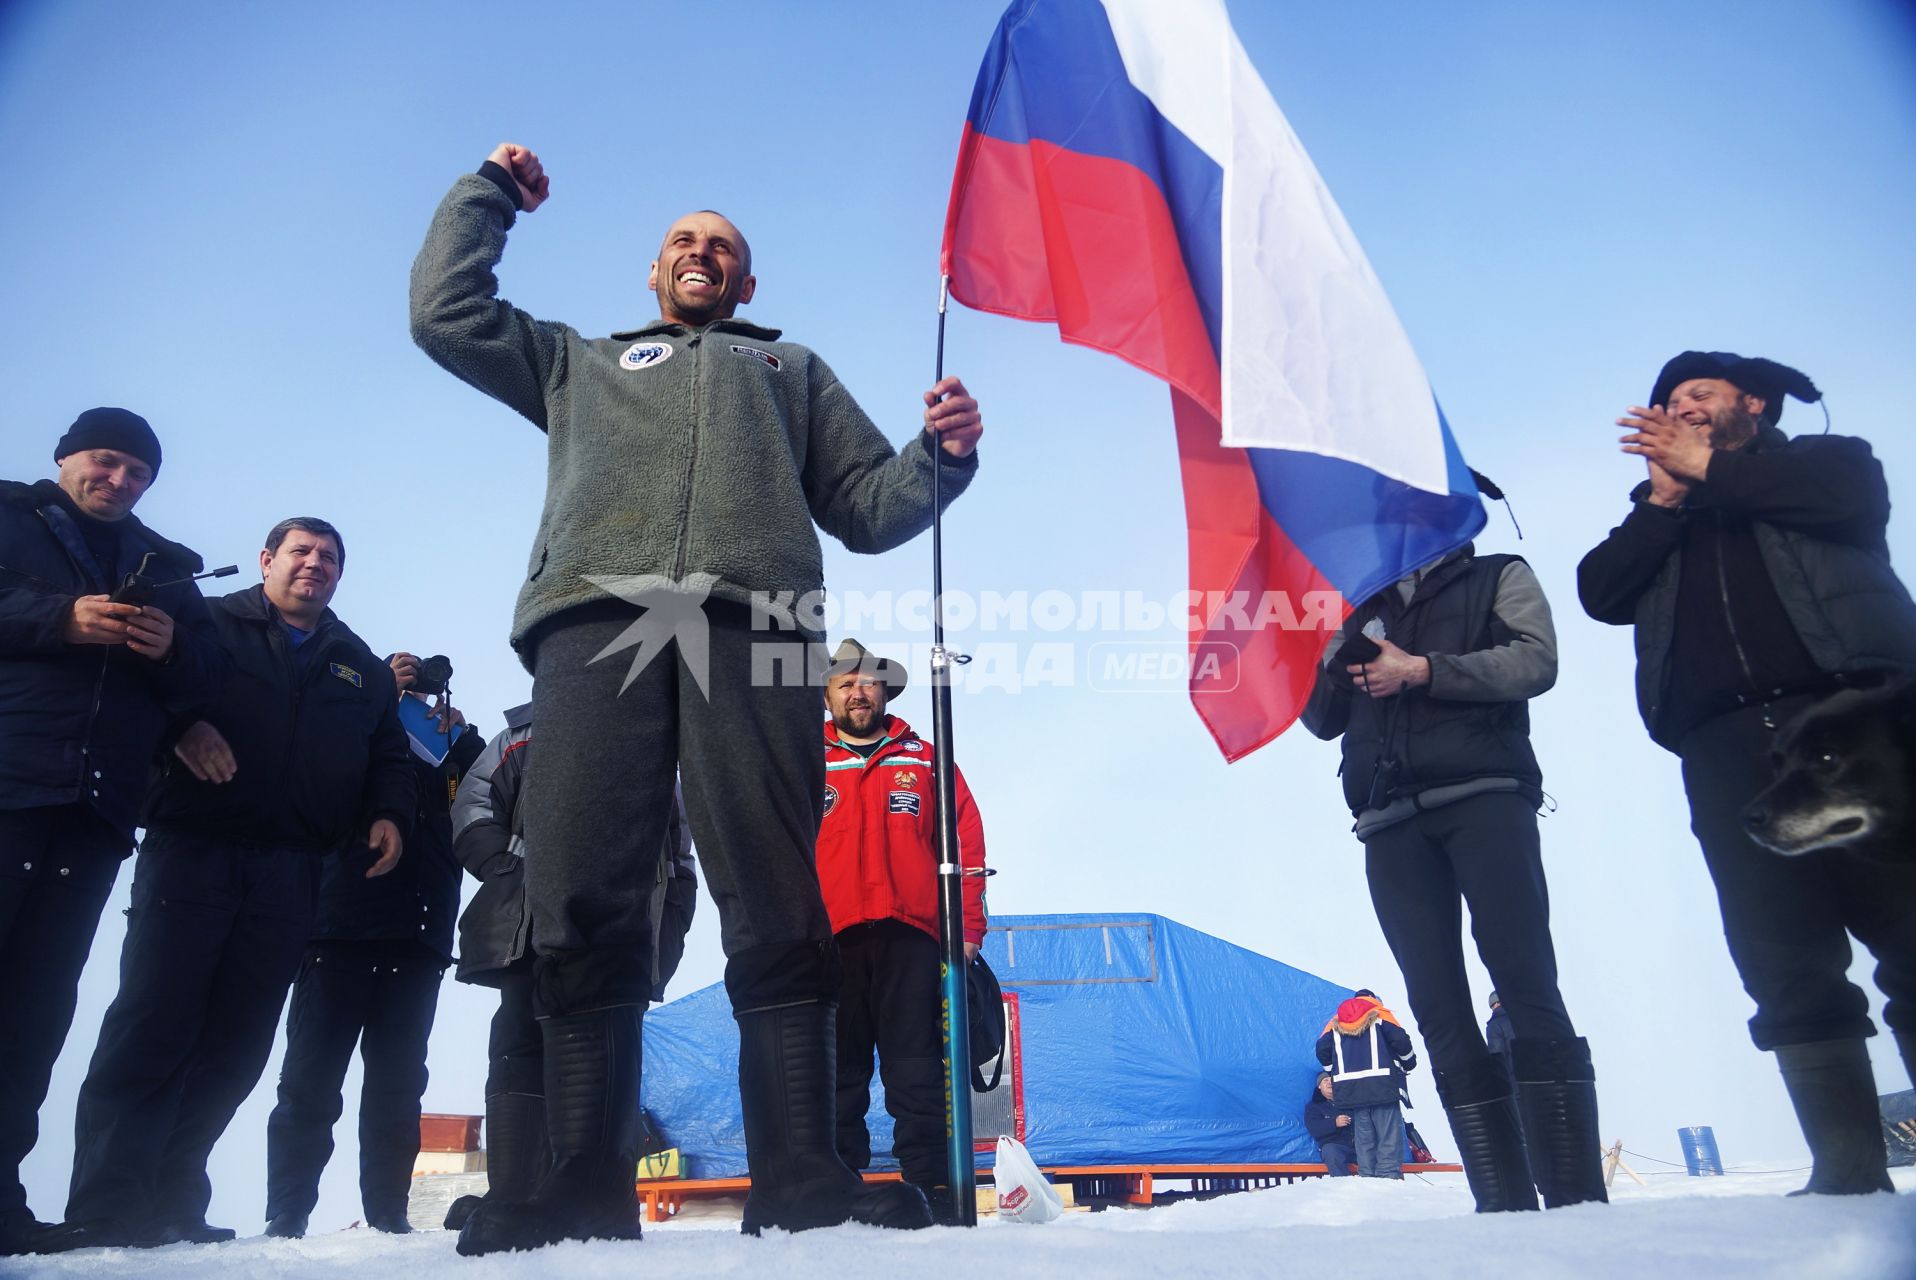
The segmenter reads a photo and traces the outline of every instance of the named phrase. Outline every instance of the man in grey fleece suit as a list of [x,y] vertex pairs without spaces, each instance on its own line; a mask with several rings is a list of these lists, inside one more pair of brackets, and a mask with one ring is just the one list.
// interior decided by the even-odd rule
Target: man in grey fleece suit
[[[528,1202],[485,1206],[461,1232],[462,1254],[535,1247],[565,1238],[635,1238],[641,1017],[652,983],[649,901],[677,767],[699,858],[719,912],[728,990],[740,1030],[740,1084],[752,1185],[743,1228],[803,1229],[852,1219],[906,1227],[930,1222],[921,1194],[898,1183],[867,1189],[834,1148],[836,956],[812,858],[825,789],[818,736],[823,637],[782,606],[823,588],[818,524],[856,552],[880,553],[929,527],[933,470],[952,498],[977,471],[978,407],[955,377],[925,393],[924,434],[896,451],[816,354],[733,315],[755,292],[749,245],[729,220],[705,210],[673,224],[650,271],[661,318],[601,340],[528,315],[498,298],[495,268],[517,213],[536,210],[550,189],[538,157],[504,143],[442,201],[411,274],[413,338],[441,366],[526,416],[549,436],[546,498],[511,637],[532,674],[540,741],[524,778],[535,1001],[544,1036],[552,1167]],[[806,644],[809,672],[775,668],[797,640]]]
[[[1532,570],[1517,556],[1478,556],[1468,546],[1408,576],[1353,611],[1328,649],[1304,720],[1319,738],[1341,737],[1344,792],[1365,850],[1366,874],[1377,918],[1400,969],[1479,1211],[1536,1209],[1539,1188],[1549,1206],[1604,1199],[1596,1131],[1596,1099],[1587,1043],[1577,1037],[1558,987],[1536,813],[1542,776],[1529,741],[1528,700],[1552,688],[1558,671],[1550,608]],[[1463,956],[1460,906],[1467,901],[1478,952],[1513,1019],[1516,1092],[1478,1031]]]

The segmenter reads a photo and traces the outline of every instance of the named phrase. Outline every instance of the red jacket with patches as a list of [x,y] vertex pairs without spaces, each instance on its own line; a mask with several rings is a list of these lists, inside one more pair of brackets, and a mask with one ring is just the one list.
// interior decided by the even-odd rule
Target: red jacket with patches
[[[889,918],[909,923],[934,937],[938,935],[937,843],[932,745],[896,716],[887,716],[884,739],[867,760],[841,743],[834,723],[825,722],[826,792],[816,860],[824,898],[834,932],[861,923]],[[985,846],[981,819],[961,771],[955,770],[960,863],[969,869],[985,867]],[[981,944],[985,935],[984,876],[964,877],[965,941]]]

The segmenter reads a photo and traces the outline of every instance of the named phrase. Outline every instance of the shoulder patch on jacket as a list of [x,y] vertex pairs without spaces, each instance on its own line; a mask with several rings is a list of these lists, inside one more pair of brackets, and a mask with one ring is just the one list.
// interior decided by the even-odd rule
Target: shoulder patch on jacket
[[839,792],[835,787],[827,785],[824,790],[823,814],[829,816],[833,810],[839,798]]
[[329,664],[329,670],[332,675],[358,688],[363,688],[363,679],[359,671],[340,663],[334,662]]
[[630,370],[639,370],[656,366],[671,358],[676,349],[669,344],[662,342],[636,342],[619,357],[621,367]]
[[754,359],[764,364],[773,371],[780,370],[782,362],[778,356],[758,348],[742,344],[730,344],[729,349],[732,353]]

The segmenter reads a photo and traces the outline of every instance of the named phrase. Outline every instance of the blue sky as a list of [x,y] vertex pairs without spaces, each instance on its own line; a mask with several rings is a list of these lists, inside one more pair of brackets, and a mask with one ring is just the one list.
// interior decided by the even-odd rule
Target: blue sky
[[[406,337],[406,273],[438,197],[504,138],[536,148],[553,177],[552,201],[513,231],[503,292],[531,312],[601,334],[656,315],[643,282],[664,226],[688,208],[721,208],[751,237],[760,290],[744,314],[818,350],[895,440],[911,434],[931,371],[938,241],[956,142],[995,4],[389,5],[26,3],[0,10],[0,123],[10,180],[0,210],[0,365],[8,390],[0,475],[50,475],[50,445],[80,408],[121,403],[150,417],[168,449],[165,470],[139,514],[216,562],[249,561],[276,518],[312,512],[340,524],[352,550],[337,610],[377,648],[450,653],[460,702],[486,733],[529,686],[504,641],[542,495],[543,441],[529,425],[434,367]],[[1872,440],[1900,497],[1916,482],[1905,373],[1916,344],[1916,25],[1892,3],[1312,5],[1239,2],[1232,14],[1246,48],[1327,181],[1405,321],[1467,458],[1512,494],[1526,539],[1496,510],[1480,546],[1526,554],[1556,605],[1564,674],[1534,709],[1536,743],[1556,809],[1543,823],[1564,989],[1600,1068],[1607,1135],[1675,1159],[1674,1125],[1713,1123],[1727,1158],[1793,1160],[1802,1152],[1771,1062],[1754,1051],[1671,758],[1645,739],[1631,703],[1629,635],[1583,620],[1573,594],[1575,560],[1621,516],[1640,465],[1616,451],[1613,418],[1644,396],[1661,361],[1689,346],[1766,355],[1805,369],[1826,391],[1835,430]],[[1077,685],[959,696],[957,750],[987,822],[995,912],[1156,911],[1401,1004],[1401,988],[1371,915],[1330,748],[1298,732],[1227,768],[1180,696],[1097,692]],[[1162,600],[1184,586],[1183,526],[1168,403],[1161,387],[1113,359],[1059,344],[1046,328],[955,310],[947,359],[984,404],[983,471],[947,523],[947,585],[971,591],[1140,591]],[[39,1213],[57,1216],[64,1198],[73,1097],[113,982],[121,919],[108,909],[27,1181]],[[489,995],[448,984],[434,1044],[429,1109],[478,1111]],[[215,1155],[213,1220],[257,1229],[273,1066]],[[833,590],[904,591],[928,583],[924,540],[879,558],[826,552]],[[314,1225],[357,1217],[347,1124]],[[709,909],[675,989],[688,992],[721,972]],[[1905,1084],[1884,1036],[1876,1042],[1880,1083]],[[901,628],[860,635],[881,649],[927,639]],[[1890,525],[1899,564],[1916,556],[1908,520]],[[1785,429],[1821,429],[1821,413],[1792,403]],[[954,633],[957,647],[1053,638]],[[922,682],[894,710],[927,722]],[[1434,1096],[1418,1078],[1419,1126],[1435,1126]]]

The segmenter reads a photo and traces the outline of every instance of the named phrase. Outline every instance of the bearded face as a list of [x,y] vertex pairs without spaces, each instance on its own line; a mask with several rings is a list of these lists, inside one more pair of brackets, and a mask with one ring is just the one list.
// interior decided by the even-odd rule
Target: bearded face
[[1743,399],[1739,398],[1732,403],[1716,407],[1711,413],[1706,433],[1712,448],[1720,450],[1731,450],[1739,447],[1755,437],[1760,427],[1757,417],[1749,411]]
[[1763,400],[1746,394],[1727,381],[1717,378],[1688,380],[1675,388],[1669,398],[1669,411],[1682,422],[1704,434],[1713,449],[1726,450],[1736,449],[1755,437],[1761,425],[1758,415],[1766,405]]

